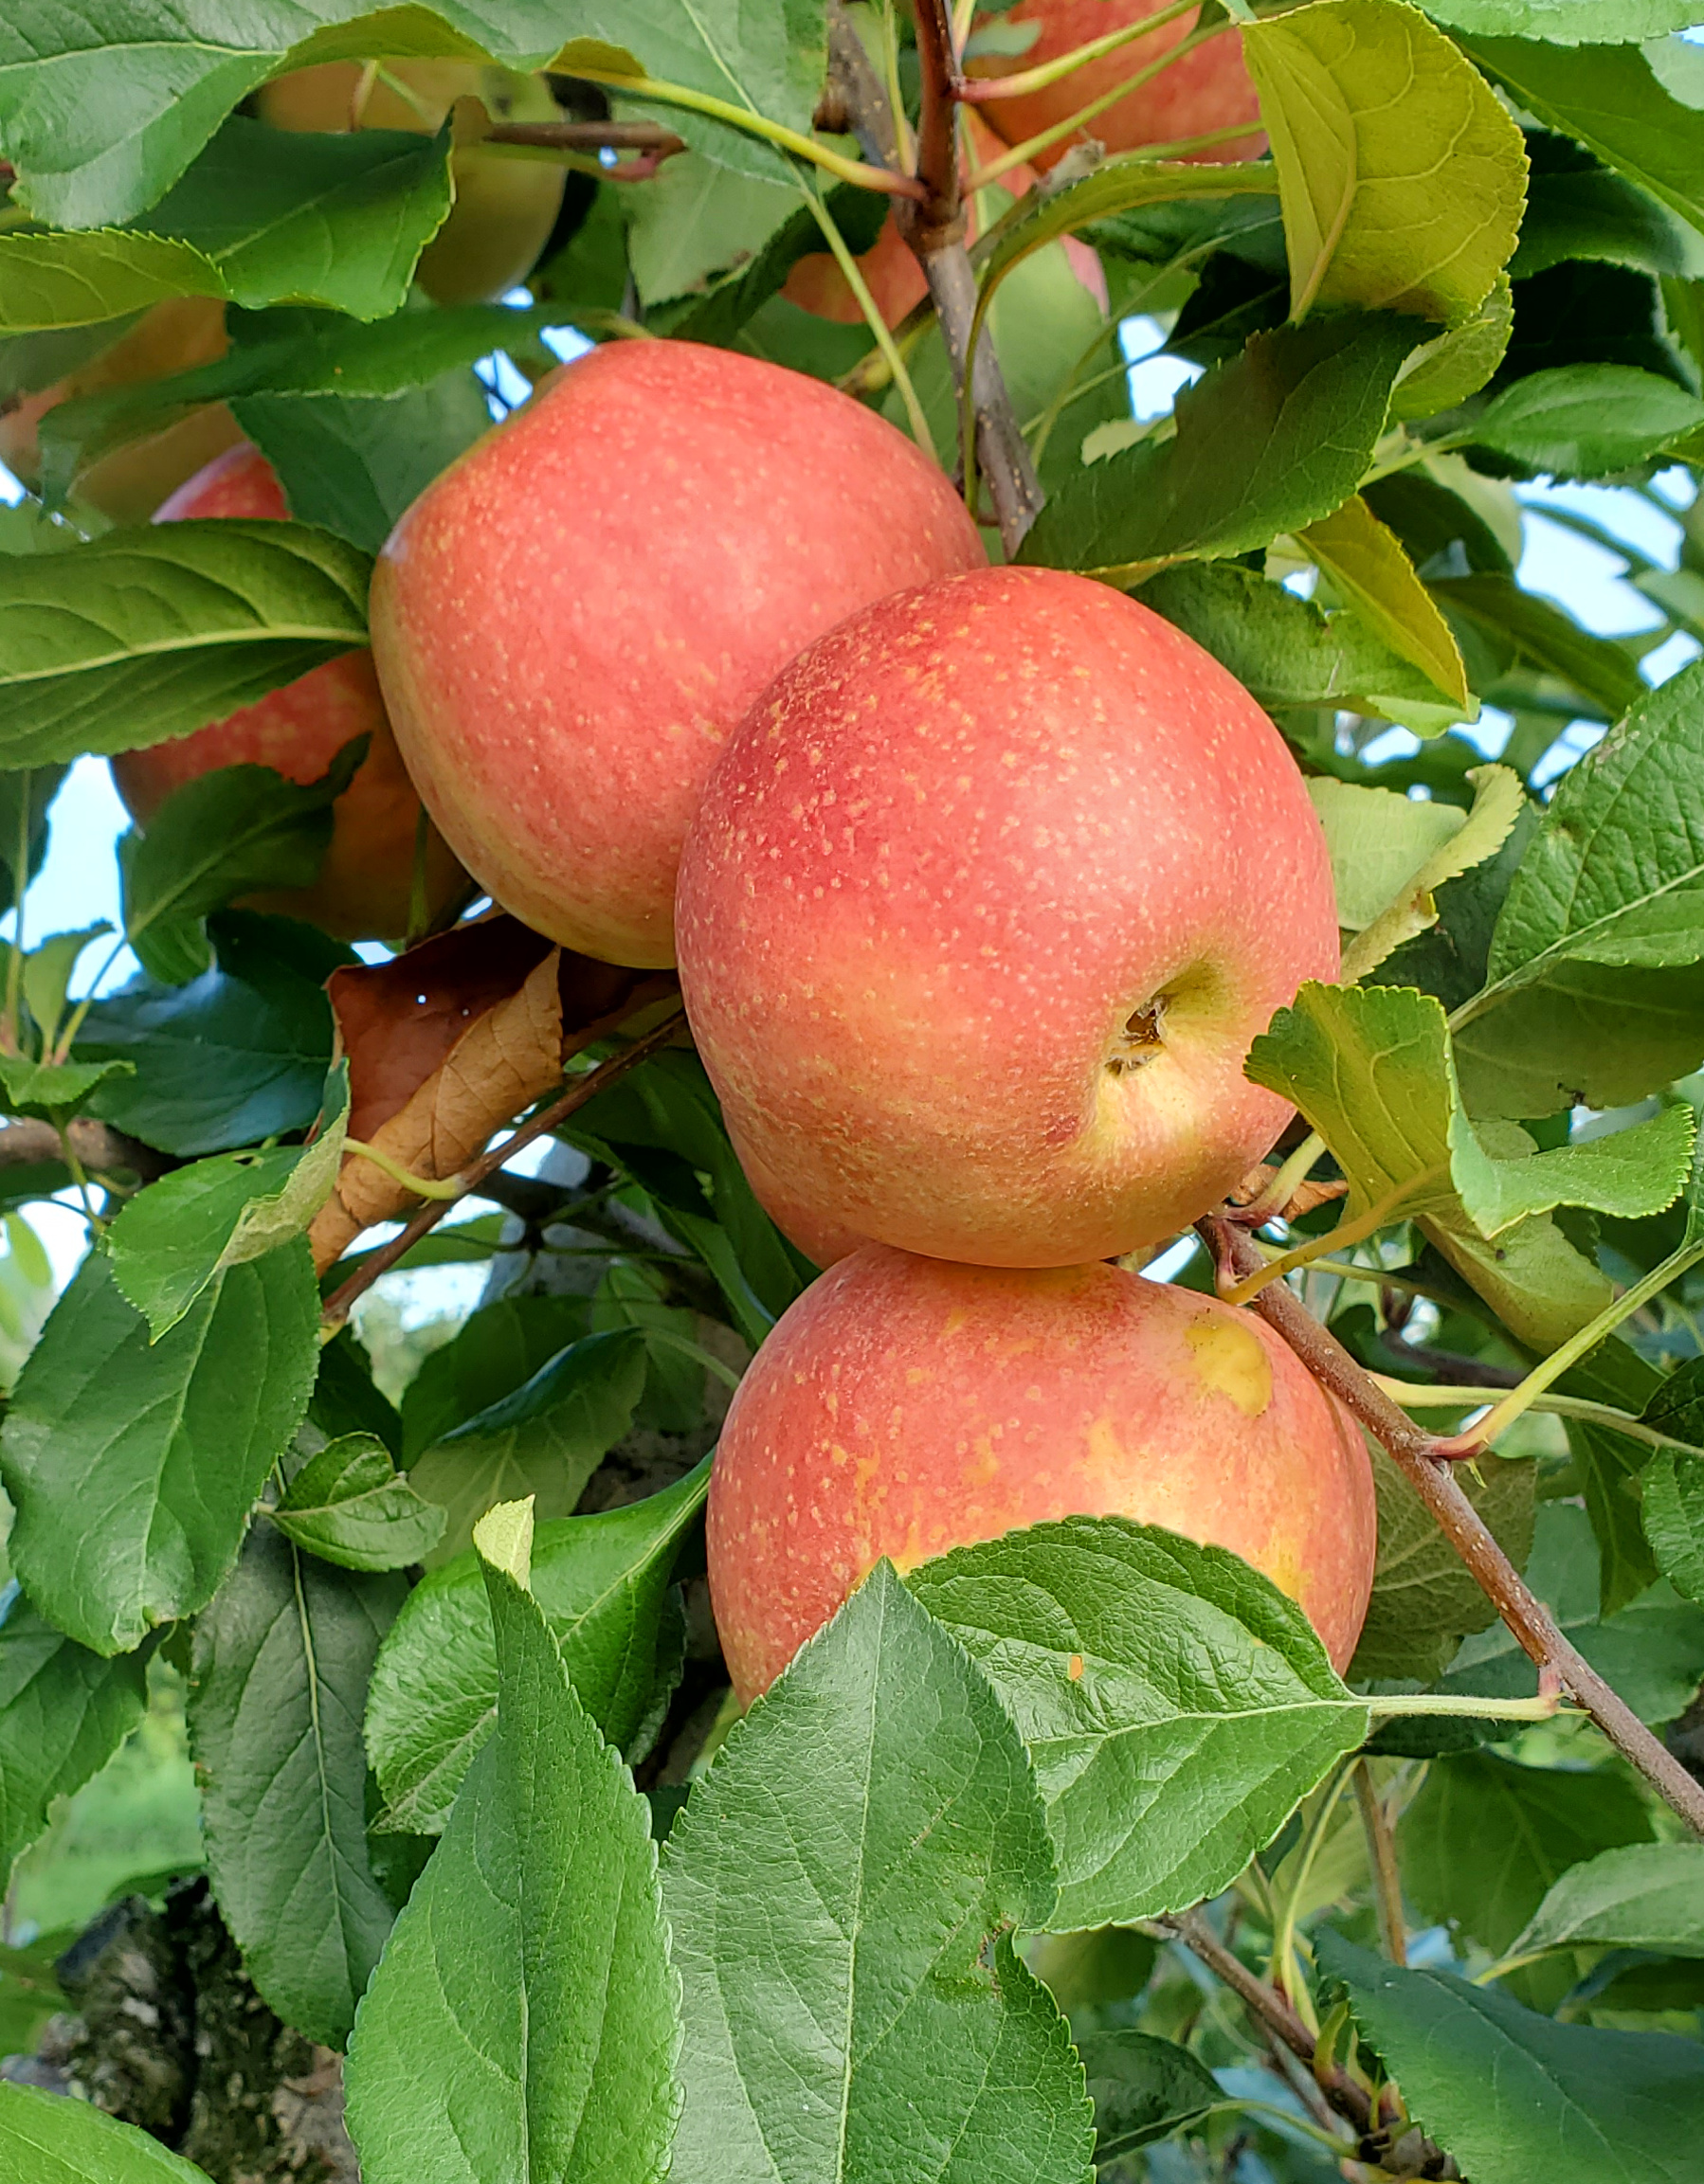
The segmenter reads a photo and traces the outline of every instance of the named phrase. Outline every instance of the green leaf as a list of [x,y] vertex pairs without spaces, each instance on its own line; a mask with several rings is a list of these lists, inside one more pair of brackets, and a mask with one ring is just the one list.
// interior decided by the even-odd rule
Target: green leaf
[[1303,528],[1296,535],[1300,550],[1325,573],[1341,598],[1353,608],[1387,646],[1414,665],[1470,719],[1477,716],[1459,648],[1441,612],[1422,584],[1401,544],[1359,496],[1352,496],[1330,515]]
[[1369,1730],[1368,1707],[1339,1681],[1302,1610],[1231,1553],[1116,1519],[1072,1518],[952,1552],[910,1574],[911,1590],[991,1677],[1031,1751],[1058,1856],[1060,1892],[1050,1922],[1060,1930],[1152,1916],[1218,1893],[1276,1833],[1297,1802]]
[[188,294],[223,298],[228,293],[219,269],[201,250],[187,243],[147,235],[99,229],[76,234],[15,233],[0,235],[0,331],[11,334],[100,322],[147,308],[170,297]]
[[1704,959],[1704,845],[1696,821],[1704,767],[1704,668],[1695,663],[1646,696],[1558,783],[1544,820],[1513,878],[1493,935],[1485,986],[1455,1013],[1454,1022],[1478,1112],[1543,1114],[1578,1096],[1606,1106],[1639,1099],[1695,1065],[1704,1049],[1704,977],[1692,968]]
[[1398,1841],[1405,1892],[1425,1919],[1448,1922],[1496,1954],[1509,1947],[1532,1916],[1552,1882],[1579,1862],[1605,1850],[1651,1840],[1650,1811],[1629,1773],[1558,1770],[1526,1766],[1489,1751],[1473,1751],[1441,1757],[1431,1763],[1419,1793],[1404,1813]]
[[376,553],[403,512],[434,478],[491,427],[485,391],[471,370],[455,370],[421,387],[382,398],[253,395],[232,406],[245,434],[261,447],[280,478],[293,514]]
[[1291,271],[1293,317],[1301,318],[1315,301],[1405,311],[1457,324],[1477,309],[1514,247],[1525,200],[1526,159],[1519,130],[1484,81],[1450,42],[1413,9],[1383,0],[1315,0],[1315,4],[1250,25],[1242,34],[1245,60],[1258,90],[1280,185]]
[[1677,1957],[1704,1958],[1704,1845],[1687,1841],[1636,1844],[1607,1850],[1567,1870],[1551,1885],[1525,1930],[1515,1939],[1512,1953],[1519,1955],[1583,1945],[1645,1949]]
[[1051,498],[1025,538],[1021,559],[1128,581],[1183,559],[1225,557],[1253,550],[1331,514],[1356,490],[1385,426],[1392,385],[1415,334],[1400,317],[1345,315],[1253,337],[1241,356],[1211,370],[1176,401],[1174,439],[1146,440],[1091,463]]
[[369,2184],[648,2184],[665,2174],[676,2104],[672,2068],[679,2042],[679,1981],[670,1965],[646,1804],[575,1695],[540,1607],[511,1576],[485,1565],[500,1674],[498,1730],[479,1757],[441,1844],[405,1908],[359,2013],[347,2067],[350,2124]]
[[1468,817],[1461,808],[1430,801],[1417,801],[1389,790],[1360,786],[1324,776],[1309,780],[1308,791],[1322,826],[1330,851],[1339,928],[1356,934],[1370,926],[1417,872],[1459,836]]
[[184,1157],[243,1146],[311,1125],[320,1106],[333,1043],[333,1020],[322,981],[347,955],[317,930],[288,921],[243,912],[221,912],[208,923],[217,967],[182,988],[160,988],[144,982],[93,1006],[77,1045],[81,1057],[129,1061],[136,1074],[102,1085],[93,1096],[100,1117],[153,1146]]
[[[1378,1501],[1378,1547],[1371,1597],[1350,1673],[1351,1680],[1413,1679],[1427,1685],[1444,1673],[1463,1636],[1485,1629],[1497,1620],[1496,1608],[1439,1528],[1437,1523],[1395,1464],[1376,1446],[1371,1456]],[[1478,1513],[1516,1569],[1524,1566],[1532,1543],[1535,1464],[1491,1455],[1482,1460],[1477,1480],[1461,1466],[1456,1475]]]
[[[1610,1615],[1600,1615],[1599,1546],[1586,1510],[1567,1504],[1546,1503],[1537,1511],[1533,1552],[1525,1572],[1530,1587],[1545,1601],[1568,1638],[1643,1721],[1670,1722],[1687,1708],[1704,1676],[1704,1612],[1677,1597],[1667,1584],[1657,1583],[1629,1605]],[[1536,1671],[1511,1633],[1498,1622],[1466,1640],[1441,1688],[1473,1696],[1521,1697],[1536,1690]]]
[[1501,275],[1473,315],[1412,352],[1393,390],[1392,415],[1400,421],[1416,421],[1457,407],[1486,386],[1504,360],[1514,326],[1514,301],[1508,275]]
[[452,1340],[426,1357],[404,1392],[401,1406],[405,1468],[455,1428],[511,1395],[571,1344],[590,1330],[590,1299],[575,1295],[517,1295],[502,1297],[472,1313]]
[[1704,403],[1671,381],[1623,364],[1595,363],[1564,366],[1530,373],[1496,395],[1472,426],[1475,442],[1533,469],[1566,478],[1594,478],[1639,465],[1704,424]]
[[1659,275],[1684,276],[1698,269],[1699,242],[1695,232],[1641,189],[1551,136],[1538,141],[1543,153],[1563,152],[1561,164],[1545,157],[1530,177],[1528,208],[1510,275],[1516,280],[1532,277],[1570,259],[1605,262]]
[[130,1074],[134,1065],[115,1060],[91,1063],[41,1064],[20,1056],[0,1056],[0,1092],[7,1112],[56,1120],[82,1107],[94,1092],[112,1077]]
[[1089,2034],[1077,2042],[1096,2116],[1096,2162],[1099,2168],[1199,2119],[1225,2098],[1217,2082],[1189,2050],[1170,2041],[1121,2028]]
[[[1345,950],[1340,972],[1346,983],[1363,979],[1399,947],[1435,923],[1438,913],[1435,891],[1496,856],[1509,837],[1526,803],[1521,778],[1510,768],[1494,766],[1470,769],[1465,778],[1474,787],[1474,803],[1459,825],[1439,839],[1399,881]],[[1422,808],[1403,798],[1408,809]]]
[[[660,1622],[678,1554],[702,1506],[710,1476],[708,1459],[674,1486],[633,1505],[540,1525],[535,1536],[532,1586],[581,1702],[610,1742],[625,1752],[644,1736],[660,1679]],[[367,1714],[367,1747],[388,1806],[387,1824],[421,1834],[441,1832],[470,1762],[489,1733],[499,1702],[498,1666],[488,1603],[471,1548],[415,1587],[386,1640],[373,1672]]]
[[1695,0],[1427,0],[1426,12],[1439,22],[1464,32],[1541,38],[1562,47],[1591,42],[1643,41],[1691,27],[1696,15]]
[[[670,158],[642,191],[622,191],[626,263],[639,302],[648,313],[674,303],[684,316],[714,308],[715,298],[738,284],[738,268],[756,268],[786,246],[783,238],[790,230],[814,235],[813,250],[825,247],[823,234],[808,208],[801,206],[799,189],[773,175],[758,180],[691,151]],[[674,312],[664,311],[660,325],[672,335],[680,322]]]
[[1343,609],[1327,616],[1318,605],[1242,567],[1198,563],[1164,569],[1142,584],[1139,600],[1192,637],[1224,665],[1262,706],[1272,713],[1305,707],[1350,708],[1397,720],[1423,735],[1436,735],[1453,723],[1460,710],[1445,702],[1428,677],[1376,639],[1358,615]]
[[1704,1454],[1688,1455],[1670,1450],[1658,1450],[1641,1475],[1642,1521],[1657,1564],[1677,1592],[1704,1605]]
[[81,958],[92,942],[114,930],[103,920],[79,930],[54,934],[26,954],[22,966],[21,981],[25,1002],[42,1036],[43,1052],[49,1051],[57,1039],[71,981]]
[[1388,1205],[1390,1215],[1430,1215],[1452,1226],[1465,1220],[1487,1238],[1558,1205],[1580,1204],[1611,1214],[1636,1205],[1650,1214],[1675,1201],[1690,1171],[1694,1133],[1690,1110],[1677,1105],[1626,1131],[1511,1158],[1491,1152],[1466,1115],[1457,1083],[1444,1011],[1433,997],[1402,988],[1325,986],[1310,982],[1253,1044],[1247,1075],[1292,1100],[1325,1139],[1351,1184],[1342,1216],[1347,1225]]
[[310,1254],[300,1241],[219,1274],[169,1333],[151,1345],[147,1322],[122,1298],[104,1254],[89,1255],[58,1303],[17,1383],[0,1444],[0,1473],[17,1510],[9,1548],[13,1568],[44,1613],[67,1633],[105,1656],[129,1651],[156,1625],[190,1615],[207,1603],[235,1559],[255,1496],[306,1412],[317,1354],[317,1299]]
[[674,1826],[663,1853],[664,1903],[684,1990],[683,2106],[675,2166],[681,2176],[785,2176],[789,2184],[822,2184],[879,2174],[972,2184],[1089,2184],[1092,2126],[1080,2069],[1053,2000],[1017,1957],[1010,1930],[1041,1925],[1054,1902],[1054,1871],[1042,1808],[1022,1743],[988,1682],[912,1597],[884,1561],[732,1733]]
[[409,1476],[420,1494],[447,1511],[445,1537],[426,1560],[429,1567],[443,1567],[468,1545],[477,1518],[496,1503],[534,1495],[543,1514],[567,1517],[602,1457],[628,1430],[644,1383],[644,1342],[638,1330],[623,1328],[588,1335],[562,1351],[513,1394],[447,1433],[413,1463]]
[[67,552],[36,558],[0,557],[0,689],[7,708],[0,746],[9,766],[134,748],[183,735],[217,720],[366,641],[367,557],[342,541],[293,523],[228,519],[181,522],[111,533]]
[[1434,576],[1427,586],[1449,618],[1465,623],[1499,650],[1508,646],[1512,657],[1568,685],[1606,720],[1618,717],[1646,693],[1634,659],[1618,644],[1582,629],[1564,609],[1540,595],[1525,590],[1507,573],[1487,569],[1463,576]]
[[263,890],[308,887],[317,876],[334,828],[333,803],[348,786],[366,751],[366,737],[344,749],[321,780],[302,786],[262,764],[223,767],[188,782],[167,799],[141,833],[134,829],[119,840],[118,857],[123,886],[125,934],[147,975],[166,984],[183,984],[206,972],[213,961],[204,920],[237,896]]
[[1399,2083],[1413,2121],[1454,2155],[1474,2184],[1532,2184],[1533,2149],[1542,2145],[1545,2184],[1684,2184],[1695,2162],[1695,2124],[1704,2098],[1704,2050],[1688,2039],[1555,2023],[1491,1989],[1477,1988],[1448,1973],[1401,1969],[1357,1948],[1328,1928],[1314,1938],[1322,1974],[1347,1988],[1357,2025]]
[[0,2158],[29,2184],[209,2184],[205,2172],[168,2151],[149,2133],[113,2119],[87,2103],[13,2084],[0,2083]]
[[232,116],[170,192],[148,211],[138,242],[164,236],[193,244],[218,268],[227,298],[250,310],[281,301],[320,304],[370,320],[402,308],[418,256],[451,209],[447,126],[434,137],[392,131],[298,134]]
[[347,1072],[341,1065],[329,1084],[321,1131],[312,1145],[219,1156],[174,1170],[125,1200],[103,1239],[112,1262],[114,1280],[127,1302],[148,1320],[151,1341],[156,1342],[180,1322],[208,1286],[227,1268],[254,1261],[304,1232],[334,1188],[341,1158],[349,1106]]
[[106,1660],[56,1631],[28,1605],[14,1583],[0,1593],[0,1884],[9,1878],[14,1860],[45,1831],[53,1798],[70,1796],[107,1761],[146,1712],[146,1655],[140,1652]]
[[[738,268],[668,323],[668,335],[720,346],[732,346],[746,324],[770,298],[779,293],[799,259],[825,249],[825,230],[808,204],[793,210],[764,236],[753,256],[741,249],[734,262]],[[842,183],[825,192],[822,203],[855,257],[874,247],[890,210],[879,193]],[[636,262],[635,279],[644,302],[659,295],[680,296],[698,283],[673,276],[673,282],[644,280]],[[666,163],[659,179],[669,180],[695,157],[687,153]],[[734,223],[722,219],[715,229],[724,247],[734,233]],[[657,201],[649,188],[640,194],[641,204],[655,214]],[[641,232],[636,226],[630,230],[637,245]]]
[[[38,218],[64,227],[93,227],[140,215],[176,182],[235,106],[285,63],[366,57],[372,36],[362,0],[258,0],[244,12],[239,29],[187,17],[136,20],[120,10],[67,14],[52,0],[25,0],[10,11],[0,37],[0,132],[20,174],[14,196]],[[568,11],[541,0],[435,0],[431,12],[414,8],[391,33],[410,55],[490,58],[527,70],[540,68],[578,35],[586,6]]]
[[406,1595],[400,1576],[354,1577],[302,1555],[266,1523],[253,1527],[236,1567],[196,1622],[189,1715],[191,1746],[202,1792],[210,1876],[224,1917],[262,1995],[286,2022],[321,2044],[341,2049],[391,1924],[392,1909],[368,1864],[360,1708],[379,1642]]
[[444,1511],[423,1499],[407,1477],[398,1475],[388,1448],[373,1435],[356,1431],[330,1442],[297,1473],[271,1517],[276,1527],[298,1547],[342,1568],[363,1572],[393,1571],[422,1561],[444,1534]]
[[[1695,110],[1665,90],[1646,51],[1622,40],[1639,37],[1629,19],[1636,11],[1615,0],[1597,0],[1613,14],[1614,27],[1599,20],[1603,45],[1578,45],[1556,38],[1548,21],[1537,41],[1477,35],[1460,41],[1473,60],[1542,124],[1585,145],[1606,164],[1671,208],[1695,227],[1704,225],[1704,149]],[[1565,12],[1583,22],[1594,11],[1564,7],[1564,0],[1554,0],[1543,12],[1548,19]]]

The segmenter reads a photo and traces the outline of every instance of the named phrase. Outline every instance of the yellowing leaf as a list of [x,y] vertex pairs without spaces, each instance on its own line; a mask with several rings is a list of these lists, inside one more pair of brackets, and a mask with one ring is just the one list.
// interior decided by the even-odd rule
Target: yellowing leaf
[[1464,718],[1477,716],[1459,647],[1438,606],[1421,582],[1402,544],[1357,494],[1331,514],[1296,533],[1299,546],[1384,641],[1427,675],[1440,690],[1464,709]]
[[1378,913],[1367,922],[1344,954],[1342,975],[1345,984],[1357,983],[1401,945],[1436,922],[1435,890],[1494,856],[1507,839],[1519,813],[1525,792],[1519,776],[1507,767],[1492,766],[1473,770],[1469,777],[1475,787],[1475,803],[1462,823],[1444,832],[1393,893]]
[[1325,831],[1332,862],[1339,928],[1356,935],[1372,924],[1426,861],[1452,840],[1466,823],[1466,813],[1456,806],[1431,801],[1416,801],[1392,790],[1354,785],[1325,776],[1308,781],[1308,791]]
[[1393,0],[1316,0],[1314,4],[1251,26],[1242,32],[1244,57],[1256,83],[1279,180],[1291,271],[1293,315],[1300,318],[1315,301],[1394,309],[1458,324],[1475,313],[1514,248],[1524,204],[1527,164],[1519,130],[1478,73],[1423,15]]

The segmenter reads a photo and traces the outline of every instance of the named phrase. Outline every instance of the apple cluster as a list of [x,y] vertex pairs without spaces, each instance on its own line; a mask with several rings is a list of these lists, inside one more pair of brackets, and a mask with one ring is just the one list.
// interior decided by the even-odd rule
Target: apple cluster
[[[1119,1514],[1235,1550],[1301,1603],[1340,1668],[1353,1652],[1371,1582],[1375,1506],[1360,1432],[1262,1324],[1199,1291],[1150,1282],[1128,1268],[1222,1200],[1277,1143],[1290,1110],[1242,1074],[1249,1043],[1304,980],[1336,975],[1339,941],[1326,844],[1296,766],[1270,718],[1210,656],[1136,600],[1073,573],[989,563],[980,533],[936,464],[877,414],[825,383],[734,352],[649,337],[610,343],[565,368],[429,486],[403,516],[376,565],[370,654],[348,655],[200,734],[115,761],[120,791],[138,819],[208,767],[249,759],[312,781],[353,735],[372,738],[311,899],[280,903],[351,937],[401,929],[426,806],[426,891],[435,911],[472,882],[542,934],[611,964],[678,967],[692,1031],[753,1192],[824,1274],[779,1323],[736,1393],[718,1452],[708,1517],[712,1596],[735,1691],[754,1697],[882,1556],[902,1570],[948,1548],[1055,1516]],[[238,441],[167,499],[157,518],[288,514],[264,457]],[[275,85],[271,119],[313,128],[358,92],[358,71],[328,68]],[[1204,92],[1183,63],[1155,83],[1178,111],[1128,117],[1142,140],[1194,122]],[[1049,5],[1035,60],[1082,43],[1118,9]],[[993,107],[1006,134],[1047,128],[1049,92]],[[1257,122],[1240,61],[1207,118]],[[431,269],[451,295],[467,293],[447,229]],[[457,83],[423,74],[412,90],[442,117]]]

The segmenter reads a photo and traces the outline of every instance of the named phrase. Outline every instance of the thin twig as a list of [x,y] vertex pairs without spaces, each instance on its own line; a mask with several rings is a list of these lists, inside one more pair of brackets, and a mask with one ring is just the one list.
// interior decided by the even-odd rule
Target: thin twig
[[506,123],[494,125],[485,133],[485,142],[567,150],[626,150],[670,156],[686,149],[681,136],[658,123],[606,120],[579,120],[550,123]]
[[[1388,1453],[1516,1639],[1541,1670],[1553,1670],[1563,1689],[1586,1709],[1604,1736],[1697,1834],[1704,1837],[1704,1790],[1570,1643],[1513,1566],[1438,1453],[1438,1441],[1408,1418],[1282,1281],[1263,1289],[1251,1306],[1281,1336],[1317,1381],[1337,1397]],[[1247,1234],[1221,1217],[1209,1217],[1198,1225],[1216,1264],[1240,1278],[1260,1266],[1259,1251]]]
[[92,1117],[72,1117],[62,1131],[47,1120],[21,1118],[0,1126],[0,1169],[20,1166],[64,1164],[64,1140],[68,1143],[86,1172],[97,1177],[126,1169],[149,1182],[175,1163]]
[[[976,280],[964,243],[958,190],[951,28],[943,0],[920,0],[915,11],[918,52],[924,70],[924,92],[919,119],[917,204],[898,208],[898,224],[925,275],[960,400],[976,303]],[[992,344],[978,343],[972,379],[977,467],[987,483],[1005,550],[1011,557],[1042,506],[1042,493]],[[869,161],[894,164],[899,156],[896,121],[886,91],[839,0],[830,0],[828,14],[832,85]]]
[[456,1179],[462,1187],[455,1197],[430,1201],[419,1210],[397,1236],[372,1253],[324,1304],[321,1325],[331,1330],[342,1326],[356,1300],[447,1214],[453,1204],[476,1191],[480,1183],[528,1145],[548,1132],[674,1037],[685,1023],[684,1010],[677,1009],[650,1031],[573,1082],[553,1104],[537,1111],[504,1140],[463,1167]]
[[1387,1955],[1398,1965],[1406,1965],[1406,1938],[1400,1881],[1392,1833],[1367,1759],[1363,1756],[1355,1762],[1354,1786],[1375,1883],[1375,1901],[1382,1944]]

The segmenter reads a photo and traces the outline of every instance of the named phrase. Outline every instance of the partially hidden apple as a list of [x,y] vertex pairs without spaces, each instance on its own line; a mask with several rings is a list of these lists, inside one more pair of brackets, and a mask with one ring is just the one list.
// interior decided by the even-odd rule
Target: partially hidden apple
[[942,471],[897,429],[828,385],[736,352],[669,339],[605,346],[550,375],[524,408],[478,442],[406,512],[379,559],[372,590],[372,646],[405,761],[442,830],[481,885],[526,924],[584,953],[626,966],[665,966],[674,960],[672,904],[680,842],[710,766],[746,708],[781,667],[814,638],[880,595],[984,562],[980,537]]
[[883,1555],[902,1573],[949,1549],[1064,1516],[1119,1516],[1235,1551],[1302,1606],[1340,1670],[1352,1655],[1372,1587],[1377,1516],[1368,1452],[1356,1424],[1263,1323],[1215,1299],[1099,1264],[1033,1272],[967,1268],[866,1246],[818,1281],[785,1313],[742,1380],[722,1429],[708,1498],[708,1570],[716,1619],[735,1692],[743,1704],[761,1693]]
[[[1242,60],[1240,34],[1229,28],[1174,61],[1055,144],[1030,154],[1034,166],[1049,169],[1075,144],[1092,137],[1115,154],[1188,139],[1245,124],[1247,134],[1182,156],[1232,163],[1256,157],[1264,147],[1257,96]],[[1042,89],[977,105],[977,116],[1009,145],[1021,145],[1059,125],[1151,66],[1195,31],[1196,16],[1190,12],[1138,37]],[[985,56],[972,62],[969,72],[975,78],[996,78],[1031,70],[1160,11],[1169,0],[1022,0],[1008,11],[981,19],[978,27],[995,24],[1012,30],[1039,25],[1039,35],[1022,53]]]
[[[223,303],[203,297],[170,298],[150,308],[114,342],[45,389],[22,395],[0,414],[0,460],[28,489],[38,492],[41,481],[40,422],[60,402],[184,371],[221,358],[227,347]],[[126,442],[92,463],[78,476],[72,496],[119,525],[146,522],[172,493],[241,438],[240,428],[227,405],[205,404],[158,432]]]
[[[171,793],[208,771],[240,764],[261,764],[304,785],[323,777],[341,749],[358,735],[372,738],[368,755],[335,808],[334,834],[317,879],[310,888],[258,897],[258,907],[308,919],[341,938],[398,938],[408,930],[421,803],[398,751],[378,689],[370,652],[354,651],[333,659],[223,720],[177,740],[118,755],[109,764],[125,807],[143,828]],[[277,476],[260,450],[245,442],[210,463],[164,503],[155,521],[224,517],[284,519],[290,513]],[[426,871],[427,905],[435,913],[465,888],[466,876],[434,828],[427,828]]]
[[427,295],[445,305],[495,300],[525,279],[550,235],[563,196],[566,170],[542,159],[496,149],[485,142],[492,118],[507,122],[555,122],[562,117],[545,79],[477,62],[440,60],[388,60],[371,79],[358,63],[323,63],[279,77],[257,93],[257,112],[271,126],[299,131],[337,132],[359,127],[434,133],[454,108],[451,166],[456,203],[419,260],[415,278]]
[[1269,717],[1209,654],[1135,600],[1073,573],[1008,567],[967,574],[878,603],[806,650],[754,704],[711,775],[682,857],[676,913],[682,987],[697,1041],[752,1187],[784,1230],[823,1265],[864,1239],[987,1266],[1052,1266],[1116,1256],[1173,1235],[1230,1189],[1278,1139],[1291,1110],[1242,1074],[1250,1042],[1305,979],[1335,977],[1339,939],[1327,846],[1296,765]]

